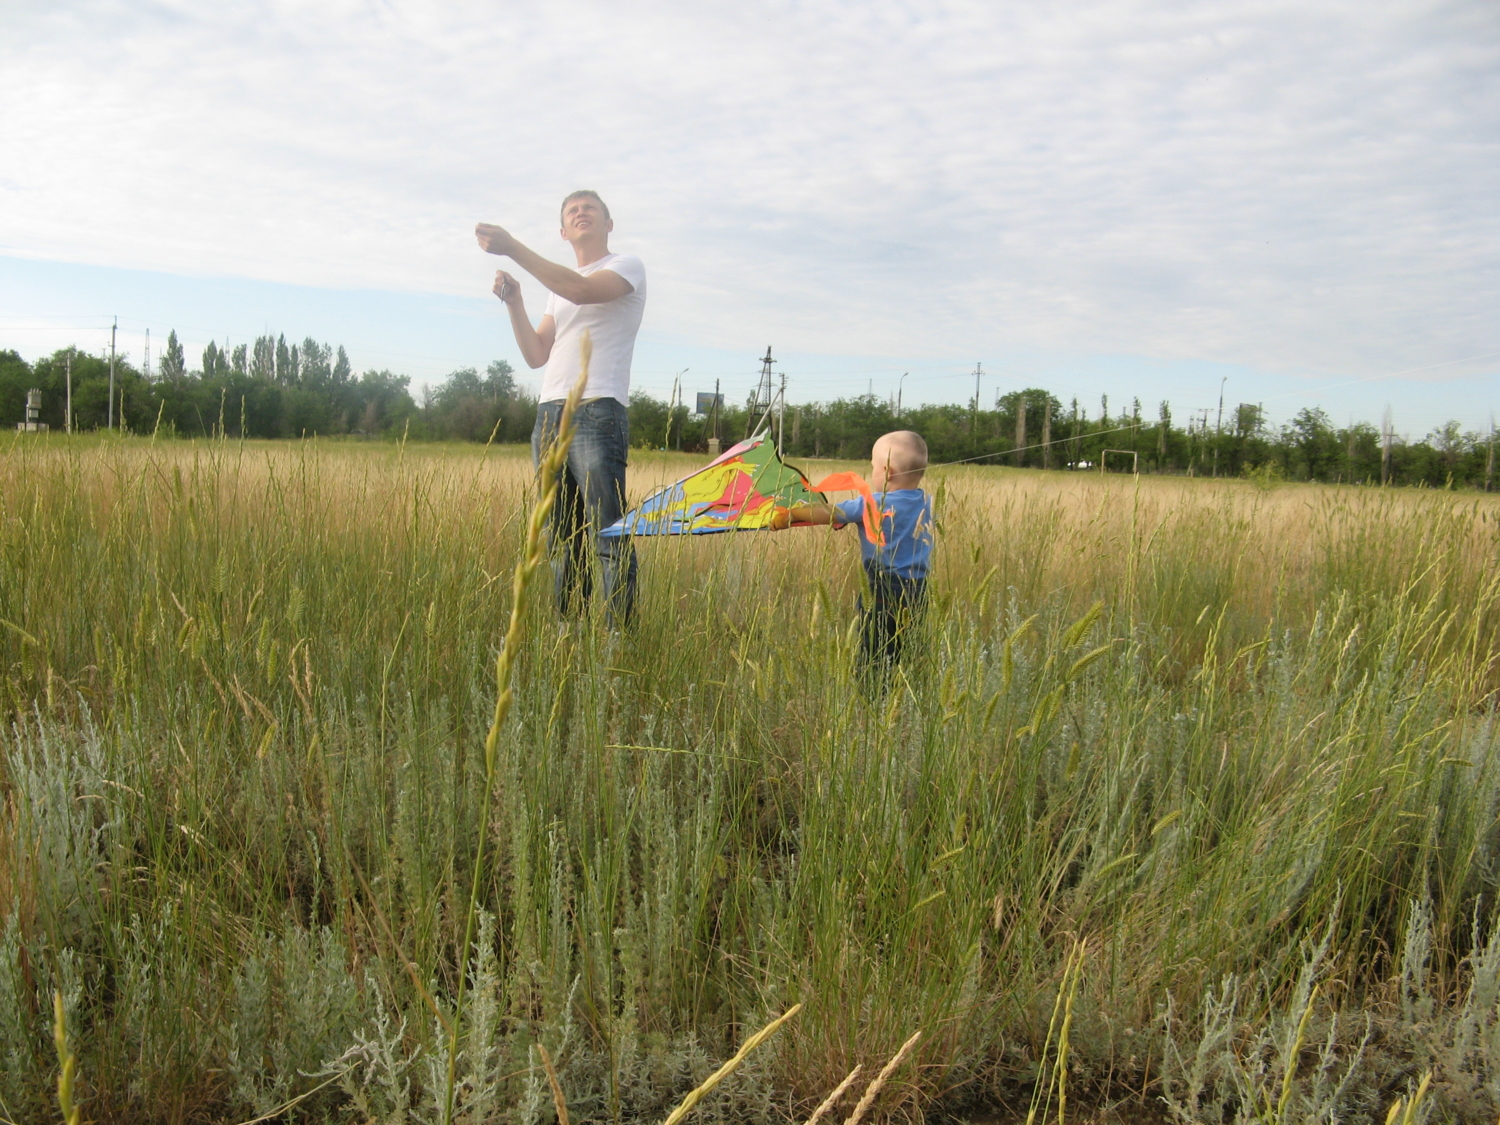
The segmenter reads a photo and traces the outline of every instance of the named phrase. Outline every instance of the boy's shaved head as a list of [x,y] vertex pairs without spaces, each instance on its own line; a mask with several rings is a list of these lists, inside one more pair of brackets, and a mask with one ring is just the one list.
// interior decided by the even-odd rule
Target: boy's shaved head
[[925,440],[915,431],[904,430],[887,433],[877,440],[877,445],[883,446],[885,455],[882,459],[888,461],[891,475],[923,470],[927,467],[928,453]]
[[889,486],[898,488],[911,487],[919,483],[928,463],[928,453],[925,441],[917,432],[904,430],[887,433],[878,439],[872,452],[872,466],[880,488]]

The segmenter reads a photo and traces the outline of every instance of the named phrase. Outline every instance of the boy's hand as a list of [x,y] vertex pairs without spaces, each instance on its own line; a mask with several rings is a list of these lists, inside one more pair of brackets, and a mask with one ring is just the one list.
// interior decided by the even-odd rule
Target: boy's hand
[[774,507],[770,526],[774,530],[783,530],[791,527],[791,514],[789,508],[778,505]]

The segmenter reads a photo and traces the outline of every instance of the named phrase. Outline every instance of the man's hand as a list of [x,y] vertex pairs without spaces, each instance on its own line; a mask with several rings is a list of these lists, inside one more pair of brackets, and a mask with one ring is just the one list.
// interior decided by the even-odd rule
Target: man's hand
[[502,270],[496,273],[493,288],[494,294],[509,306],[515,306],[521,299],[521,291],[517,280],[510,274]]
[[481,249],[488,253],[510,257],[521,244],[504,228],[492,224],[480,223],[475,227],[476,238]]

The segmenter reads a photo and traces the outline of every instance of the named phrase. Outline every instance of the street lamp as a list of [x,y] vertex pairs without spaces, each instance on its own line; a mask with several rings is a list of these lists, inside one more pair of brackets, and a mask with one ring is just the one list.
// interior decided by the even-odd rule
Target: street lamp
[[899,421],[902,413],[902,392],[904,388],[904,380],[910,372],[905,372],[898,381],[898,395],[896,409],[896,417]]

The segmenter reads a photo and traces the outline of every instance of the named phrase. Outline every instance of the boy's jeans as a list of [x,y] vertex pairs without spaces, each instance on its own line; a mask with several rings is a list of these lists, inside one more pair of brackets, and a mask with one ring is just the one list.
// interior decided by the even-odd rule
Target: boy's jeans
[[865,571],[868,582],[868,593],[860,597],[861,625],[861,664],[863,669],[883,677],[900,660],[905,640],[922,618],[926,599],[926,578],[903,578],[865,563]]
[[[613,398],[604,397],[582,404],[574,415],[575,432],[549,525],[553,557],[554,593],[559,613],[566,617],[580,611],[590,596],[596,572],[600,579],[609,621],[616,626],[627,623],[633,611],[638,563],[629,537],[603,538],[597,533],[623,516],[628,442],[628,416],[626,406]],[[533,464],[539,464],[543,450],[556,436],[563,405],[561,401],[540,402],[532,438]]]

